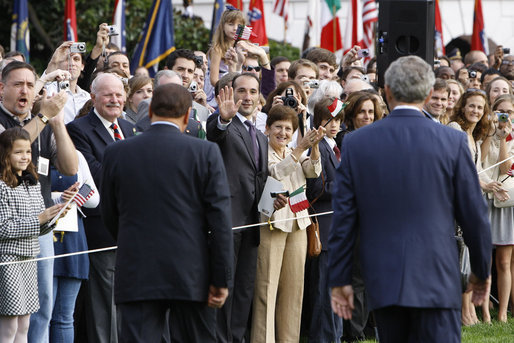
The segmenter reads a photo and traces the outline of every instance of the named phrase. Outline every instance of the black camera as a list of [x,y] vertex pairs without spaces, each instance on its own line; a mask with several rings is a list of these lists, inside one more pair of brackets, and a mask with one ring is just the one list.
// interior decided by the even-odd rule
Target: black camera
[[203,58],[202,56],[196,56],[194,57],[195,65],[196,67],[201,68],[201,67],[203,64],[204,63]]
[[477,72],[475,70],[471,70],[467,72],[469,73],[468,74],[469,78],[473,78],[472,79],[477,77]]
[[503,53],[506,55],[510,54],[510,48],[503,48]]
[[281,98],[283,102],[284,105],[292,108],[295,109],[298,107],[298,102],[294,96],[293,90],[292,88],[288,88],[287,87],[285,96],[282,96]]

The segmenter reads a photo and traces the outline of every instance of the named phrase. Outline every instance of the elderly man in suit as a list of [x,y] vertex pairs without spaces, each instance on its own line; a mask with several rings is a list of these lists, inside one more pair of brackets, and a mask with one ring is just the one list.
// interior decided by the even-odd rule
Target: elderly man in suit
[[481,193],[476,170],[470,155],[465,134],[428,120],[422,113],[422,104],[430,98],[435,78],[430,66],[418,56],[406,56],[392,63],[385,74],[385,92],[389,105],[394,109],[387,118],[349,134],[344,139],[341,150],[341,162],[337,170],[335,189],[333,196],[334,217],[329,246],[330,285],[332,289],[332,308],[340,316],[350,319],[353,306],[352,271],[352,257],[356,237],[360,236],[360,253],[363,277],[368,294],[370,310],[374,310],[380,342],[460,342],[460,328],[461,288],[457,247],[455,239],[455,221],[460,225],[470,252],[472,274],[470,284],[476,305],[483,301],[490,285],[491,239],[487,208]]
[[[119,78],[109,73],[102,73],[93,80],[91,87],[91,95],[95,107],[85,116],[75,120],[67,125],[68,132],[76,147],[85,157],[96,185],[102,185],[102,170],[105,148],[116,141],[124,139],[134,135],[135,129],[132,124],[120,117],[126,100],[126,96],[122,82]],[[117,324],[112,285],[114,278],[115,251],[112,250],[90,254],[90,274],[87,284],[85,300],[87,336],[88,342],[117,342]],[[83,209],[86,216],[84,223],[88,245],[90,249],[104,248],[114,246],[115,242],[103,224],[99,208],[94,209]]]
[[151,127],[144,133],[132,139],[114,144],[106,149],[103,173],[104,182],[101,187],[101,208],[105,224],[118,242],[115,281],[115,298],[122,317],[120,342],[159,342],[163,332],[166,310],[170,310],[171,335],[173,342],[216,342],[216,308],[221,308],[228,294],[228,288],[232,282],[233,248],[230,214],[230,197],[226,174],[218,145],[182,134],[187,125],[192,104],[192,98],[188,91],[180,85],[168,84],[155,88],[150,108]]

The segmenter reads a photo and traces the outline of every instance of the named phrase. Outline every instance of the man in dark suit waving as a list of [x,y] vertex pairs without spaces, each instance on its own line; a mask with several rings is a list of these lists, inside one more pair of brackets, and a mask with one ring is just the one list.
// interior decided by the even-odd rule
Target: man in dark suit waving
[[171,335],[173,342],[216,342],[216,320],[214,308],[219,308],[223,305],[232,281],[233,247],[230,213],[230,195],[223,161],[217,145],[182,134],[187,125],[192,104],[191,94],[181,85],[169,84],[155,88],[149,113],[153,125],[141,135],[108,147],[104,157],[103,182],[101,186],[101,208],[104,221],[109,231],[117,238],[118,246],[115,277],[115,299],[122,318],[120,342],[159,342],[162,335],[166,311],[170,310]]
[[360,252],[362,271],[368,295],[370,310],[374,310],[380,342],[460,342],[460,328],[461,288],[458,255],[455,238],[455,221],[460,225],[470,252],[472,275],[469,282],[475,304],[483,302],[490,284],[491,239],[487,208],[480,190],[477,173],[469,151],[466,135],[427,119],[422,112],[423,103],[430,98],[435,79],[431,67],[418,56],[406,56],[392,63],[385,74],[385,90],[388,103],[393,110],[387,118],[345,136],[341,151],[341,162],[337,170],[335,191],[333,195],[334,216],[329,246],[329,268],[333,311],[349,320],[353,306],[352,272],[352,254],[356,236],[360,234]]

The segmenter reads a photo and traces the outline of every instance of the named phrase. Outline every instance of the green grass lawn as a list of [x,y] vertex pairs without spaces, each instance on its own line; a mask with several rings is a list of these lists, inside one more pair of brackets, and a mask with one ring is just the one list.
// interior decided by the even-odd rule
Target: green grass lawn
[[[514,343],[514,318],[509,316],[508,323],[500,323],[494,319],[490,325],[481,323],[470,327],[463,327],[462,332],[462,343]],[[492,310],[491,313],[491,317],[495,319],[496,312]],[[376,342],[375,340],[367,340],[366,343],[371,343]]]

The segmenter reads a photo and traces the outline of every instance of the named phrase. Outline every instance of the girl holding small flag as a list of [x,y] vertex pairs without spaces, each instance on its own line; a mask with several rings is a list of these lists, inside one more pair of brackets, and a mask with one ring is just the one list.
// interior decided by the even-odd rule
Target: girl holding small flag
[[[28,132],[20,127],[14,127],[3,132],[0,136],[0,342],[26,342],[29,325],[30,314],[38,311],[39,307],[37,276],[37,262],[30,262],[39,252],[38,236],[48,233],[53,227],[48,224],[59,212],[64,205],[55,205],[47,209],[45,207],[35,166],[31,163],[31,142]],[[1,263],[13,263],[5,265]]]
[[[298,115],[293,108],[282,105],[276,105],[269,111],[266,123],[266,133],[269,139],[268,153],[269,171],[271,176],[281,182],[283,186],[290,194],[289,205],[277,211],[271,216],[270,220],[292,219],[260,227],[261,238],[258,253],[251,336],[251,343],[268,342],[298,342],[299,338],[304,284],[304,269],[307,250],[307,237],[305,229],[311,222],[309,218],[300,218],[308,215],[308,203],[305,192],[306,178],[317,178],[321,172],[320,154],[318,144],[325,134],[325,128],[321,127],[317,130],[307,131],[294,150],[288,147],[294,132],[298,127]],[[310,158],[303,154],[312,147]]]

